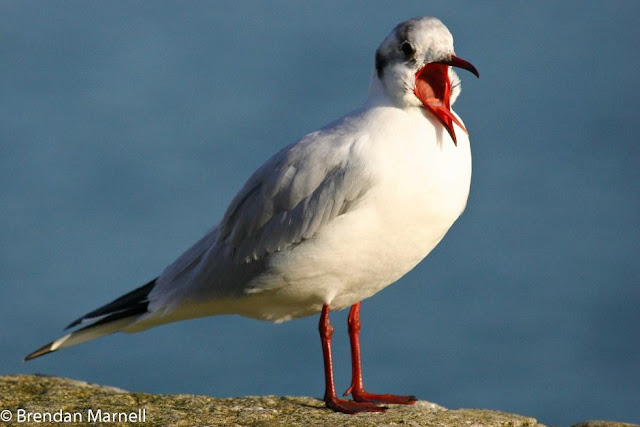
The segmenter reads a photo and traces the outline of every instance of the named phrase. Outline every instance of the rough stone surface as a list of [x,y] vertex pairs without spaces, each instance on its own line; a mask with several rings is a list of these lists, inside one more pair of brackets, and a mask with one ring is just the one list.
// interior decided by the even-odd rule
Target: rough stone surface
[[[450,426],[479,427],[507,426],[512,427],[544,427],[533,418],[487,410],[469,409],[448,410],[432,403],[421,401],[412,406],[394,405],[385,413],[349,415],[335,413],[326,409],[320,399],[306,397],[272,396],[249,396],[237,398],[216,398],[194,395],[159,395],[140,393],[132,393],[112,387],[96,385],[64,378],[27,375],[8,375],[0,378],[0,425],[49,425],[53,423],[32,419],[25,423],[25,415],[59,417],[80,414],[83,420],[72,425],[113,425],[112,420],[103,418],[107,414],[127,414],[144,409],[146,416],[144,425],[193,426],[418,426],[446,427]],[[133,426],[143,424],[133,416],[127,422],[121,417],[118,426]],[[627,424],[595,424],[583,423],[580,427],[607,427],[630,426]],[[100,420],[89,420],[90,411],[94,416],[101,409]],[[22,421],[17,420],[20,412],[24,415]],[[11,421],[6,419],[7,414],[11,414]]]

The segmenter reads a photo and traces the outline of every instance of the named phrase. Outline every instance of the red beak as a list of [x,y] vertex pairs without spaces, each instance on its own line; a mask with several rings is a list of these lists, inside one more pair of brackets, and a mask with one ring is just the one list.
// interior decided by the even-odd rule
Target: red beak
[[451,111],[450,106],[451,84],[448,74],[448,67],[453,66],[465,69],[479,77],[477,69],[470,63],[453,55],[449,60],[428,63],[416,72],[414,93],[423,104],[425,108],[433,114],[442,124],[446,128],[456,146],[457,144],[456,136],[453,126],[454,122],[463,130],[468,134],[468,132],[463,125]]

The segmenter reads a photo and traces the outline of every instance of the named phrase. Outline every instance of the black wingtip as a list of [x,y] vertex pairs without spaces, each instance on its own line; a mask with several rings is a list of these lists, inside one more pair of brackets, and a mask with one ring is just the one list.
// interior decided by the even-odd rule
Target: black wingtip
[[[94,322],[74,332],[66,337],[74,336],[83,331],[88,331],[96,327],[100,326],[129,317],[137,317],[147,312],[147,308],[149,303],[148,296],[155,285],[156,278],[146,284],[79,318],[70,323],[65,329],[69,329],[81,324],[86,320]],[[65,339],[60,340],[49,343],[24,357],[24,361],[28,361],[55,351]],[[60,341],[54,350],[53,348],[54,344]]]
[[64,330],[67,330],[76,326],[79,325],[84,318],[84,316],[75,320],[65,327]]
[[54,342],[50,342],[42,347],[27,355],[24,359],[25,362],[52,352],[56,351],[57,350],[52,350],[52,346]]
[[65,327],[65,330],[67,330],[81,324],[85,320],[107,315],[123,310],[127,309],[133,305],[143,304],[147,302],[147,297],[155,285],[157,278],[144,285],[128,293],[93,311],[75,320]]

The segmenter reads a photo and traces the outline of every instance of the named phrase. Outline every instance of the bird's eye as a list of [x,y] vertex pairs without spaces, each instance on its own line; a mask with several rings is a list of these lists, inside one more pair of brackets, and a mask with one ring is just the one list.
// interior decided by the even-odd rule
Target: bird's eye
[[400,49],[405,55],[408,58],[412,57],[415,53],[415,50],[411,43],[407,41],[405,41],[400,45]]

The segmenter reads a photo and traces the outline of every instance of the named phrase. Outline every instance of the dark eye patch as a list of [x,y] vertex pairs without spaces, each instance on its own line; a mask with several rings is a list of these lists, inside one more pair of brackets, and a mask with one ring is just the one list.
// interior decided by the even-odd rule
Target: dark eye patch
[[411,43],[407,41],[401,42],[400,49],[407,58],[409,58],[413,57],[415,53],[415,49]]

